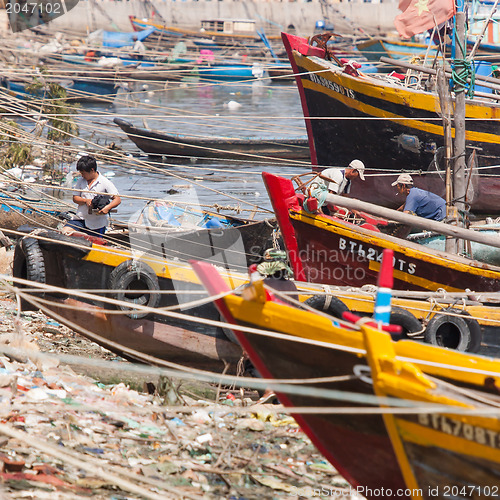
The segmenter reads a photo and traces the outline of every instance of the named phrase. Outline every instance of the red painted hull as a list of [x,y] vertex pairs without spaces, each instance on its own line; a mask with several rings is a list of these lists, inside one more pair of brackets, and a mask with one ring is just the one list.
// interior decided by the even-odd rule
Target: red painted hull
[[472,290],[477,292],[496,291],[500,290],[500,268],[444,252],[440,252],[408,241],[345,222],[333,217],[309,214],[301,206],[301,200],[294,191],[292,182],[287,179],[264,172],[263,177],[276,214],[296,279],[316,283],[358,287],[368,284],[376,284],[383,250],[388,247],[394,251],[394,288],[405,290],[436,290],[440,288],[451,291]]
[[[343,415],[334,413],[327,415],[293,414],[303,430],[322,453],[354,487],[362,487],[373,491],[381,488],[394,490],[406,488],[381,415],[358,415],[352,412]],[[356,355],[339,350],[245,333],[244,347],[249,353],[251,359],[263,376],[278,379],[300,379],[354,375],[360,366],[368,368],[364,359]],[[318,407],[322,408],[343,406],[341,402],[331,399],[315,398],[292,394],[278,394],[280,401],[288,407]],[[371,383],[367,383],[353,376],[351,380],[338,383],[327,383],[315,385],[315,387],[373,395]],[[381,498],[376,494],[363,494],[370,499]]]
[[[368,174],[386,173],[384,176],[371,177],[369,182],[353,182],[352,196],[379,205],[394,207],[397,202],[394,189],[389,185],[402,170],[417,172],[417,186],[429,189],[438,194],[444,193],[444,178],[431,173],[435,169],[431,164],[437,151],[444,146],[442,120],[439,112],[439,98],[435,93],[409,88],[367,75],[351,76],[336,65],[325,60],[325,50],[310,46],[305,38],[282,33],[282,38],[295,75],[308,134],[312,163],[322,169],[332,165],[347,165],[355,157],[365,163]],[[500,145],[497,120],[500,113],[500,103],[476,99],[467,101],[466,114],[466,154],[468,158],[474,152],[479,167],[477,184],[468,201],[474,213],[499,214],[500,177],[498,167],[500,163]],[[386,176],[392,172],[394,176]]]

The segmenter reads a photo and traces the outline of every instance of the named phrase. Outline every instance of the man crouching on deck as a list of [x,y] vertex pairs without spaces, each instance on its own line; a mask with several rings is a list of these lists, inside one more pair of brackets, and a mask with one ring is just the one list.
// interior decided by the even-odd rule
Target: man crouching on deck
[[404,204],[398,208],[398,211],[402,211],[406,213],[411,213],[421,217],[433,220],[440,221],[446,217],[446,203],[444,199],[431,192],[423,190],[413,186],[413,180],[411,176],[406,174],[400,174],[396,181],[390,185],[397,187],[399,195],[406,196],[406,200]]

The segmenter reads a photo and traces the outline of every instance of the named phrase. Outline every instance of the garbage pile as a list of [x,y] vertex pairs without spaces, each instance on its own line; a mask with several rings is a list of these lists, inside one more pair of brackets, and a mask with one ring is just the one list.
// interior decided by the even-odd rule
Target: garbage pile
[[[132,365],[73,333],[40,313],[17,314],[14,301],[0,300],[1,329],[0,336],[0,492],[1,498],[71,499],[83,497],[120,499],[143,498],[154,499],[179,498],[200,499],[305,498],[326,495],[342,498],[354,498],[345,481],[315,448],[280,404],[259,404],[242,390],[217,390],[218,402],[199,396],[191,389],[187,395],[178,381],[168,380],[162,393],[158,381],[150,392],[138,392],[118,379]],[[99,361],[115,371],[116,383],[102,383],[98,369],[94,369],[94,378],[79,373],[53,356],[71,345],[80,351],[82,362],[91,362],[101,353]],[[42,351],[55,350],[50,356]]]

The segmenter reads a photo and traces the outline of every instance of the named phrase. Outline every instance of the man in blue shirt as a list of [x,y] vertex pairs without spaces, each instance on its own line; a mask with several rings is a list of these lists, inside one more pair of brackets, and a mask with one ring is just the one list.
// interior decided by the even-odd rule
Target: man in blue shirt
[[424,218],[440,221],[446,217],[446,203],[444,199],[435,194],[413,186],[413,178],[408,174],[400,174],[396,181],[390,185],[397,186],[398,193],[406,197],[405,204],[401,206],[398,210],[408,213],[412,213]]

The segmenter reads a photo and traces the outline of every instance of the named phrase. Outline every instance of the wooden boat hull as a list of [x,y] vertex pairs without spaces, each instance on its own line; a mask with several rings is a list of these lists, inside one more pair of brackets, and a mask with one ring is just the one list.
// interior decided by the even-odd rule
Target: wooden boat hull
[[[204,38],[210,38],[220,43],[227,43],[237,39],[239,42],[258,40],[259,38],[257,33],[227,33],[216,31],[205,30],[202,32],[198,30],[163,25],[149,20],[145,20],[130,16],[130,21],[134,29],[134,30],[154,28],[158,31],[160,31],[167,35],[176,37],[189,36],[200,37],[201,34]],[[279,40],[281,36],[277,35],[268,35],[267,40]]]
[[[419,170],[427,172],[437,150],[444,145],[442,120],[439,114],[439,98],[431,92],[413,90],[365,75],[351,76],[334,64],[324,60],[324,50],[309,46],[305,39],[283,33],[283,41],[295,74],[308,133],[312,163],[319,166],[332,164],[332,159],[339,165],[347,165],[355,157],[364,162],[368,169]],[[496,118],[500,117],[500,104],[482,101],[466,101],[466,138],[467,156],[475,149],[479,167],[486,167],[500,164],[500,144]],[[472,205],[473,211],[484,213],[497,213],[499,204],[500,176],[495,168],[482,168],[479,177],[479,194]],[[359,186],[365,201],[386,205],[388,198],[378,195],[379,186],[382,190],[389,179],[382,177],[373,182],[375,189]],[[359,196],[359,191],[352,190],[352,196]],[[444,184],[443,180],[437,188],[442,191]]]
[[[378,62],[382,56],[386,56],[395,59],[407,60],[408,61],[413,57],[418,56],[422,58],[424,57],[428,49],[427,45],[423,44],[392,40],[382,39],[372,39],[365,41],[361,41],[355,45],[361,54],[371,61]],[[437,53],[436,46],[430,48],[427,54],[428,58],[434,59]]]
[[[358,415],[351,413],[344,415],[315,415],[295,413],[293,415],[303,430],[319,450],[354,487],[362,486],[373,489],[381,488],[394,490],[404,488],[404,483],[381,416],[377,415]],[[335,377],[358,374],[360,369],[366,369],[365,362],[358,355],[290,341],[245,333],[247,343],[243,344],[252,361],[262,376],[281,380]],[[300,407],[335,407],[342,404],[335,400],[280,393],[279,401],[289,408]],[[316,388],[346,391],[362,394],[373,395],[372,387],[353,376],[354,380],[338,383],[312,384]],[[377,498],[369,494],[366,498]]]
[[[46,307],[48,313],[73,330],[76,325],[84,336],[97,341],[100,345],[125,358],[142,362],[149,362],[153,359],[164,360],[184,366],[188,366],[210,371],[222,372],[226,362],[234,367],[242,355],[240,347],[221,335],[204,335],[190,325],[171,322],[165,323],[148,319],[134,319],[109,313],[105,307],[98,307],[74,298],[61,299],[54,297]],[[139,354],[130,354],[130,349]],[[99,339],[93,334],[98,334]]]
[[145,66],[138,61],[135,62],[136,68],[131,63],[127,66],[117,66],[112,68],[99,66],[96,62],[87,62],[80,58],[76,58],[69,59],[57,54],[51,54],[42,58],[45,63],[56,67],[53,71],[59,75],[62,67],[73,70],[75,76],[81,76],[89,78],[104,79],[113,82],[118,79],[125,80],[175,81],[179,81],[186,69],[186,65],[166,64],[157,65],[150,64]]
[[[497,437],[500,431],[500,423],[496,415],[486,413],[498,409],[498,398],[478,397],[476,392],[469,392],[450,384],[442,384],[439,379],[429,379],[414,363],[397,361],[392,344],[386,335],[372,331],[363,331],[376,395],[414,404],[415,413],[400,414],[388,412],[384,414],[384,420],[408,488],[412,493],[412,498],[461,498],[498,496],[499,491],[498,478],[500,471],[500,452],[498,448]],[[439,405],[445,408],[438,412],[426,413],[421,411],[422,404]],[[470,413],[460,413],[464,410],[476,410]]]
[[130,140],[136,144],[139,149],[151,155],[157,155],[191,157],[199,157],[241,159],[247,157],[267,157],[283,159],[309,159],[308,141],[304,139],[243,139],[233,138],[229,139],[207,138],[201,138],[162,133],[154,130],[136,127],[127,121],[116,117],[113,121],[126,133]]
[[497,291],[500,287],[500,268],[487,272],[484,265],[476,261],[466,262],[462,259],[451,260],[444,252],[429,253],[425,247],[418,249],[381,234],[375,235],[364,229],[354,230],[344,223],[330,220],[320,216],[312,217],[307,214],[290,211],[290,217],[301,253],[306,278],[309,282],[362,287],[367,284],[376,284],[382,252],[386,248],[393,248],[396,265],[394,276],[394,289],[435,290],[440,288],[454,292],[467,289],[478,291]]
[[[61,81],[57,82],[66,90],[68,100],[76,102],[99,102],[116,96],[119,87],[113,82],[94,81],[82,79],[77,79],[69,81]],[[7,80],[1,80],[0,84],[10,95],[20,99],[29,99],[35,97],[44,97],[43,89],[34,94],[26,90],[27,82],[18,82]]]
[[[356,412],[356,406],[366,406],[362,397],[375,395],[367,363],[363,334],[353,326],[352,330],[334,323],[326,317],[291,307],[270,297],[258,282],[250,286],[247,294],[228,294],[215,301],[221,313],[232,326],[237,338],[259,372],[263,377],[284,380],[302,381],[301,388],[328,389],[337,390],[332,396],[295,391],[277,391],[280,401],[289,408],[299,424],[323,454],[355,488],[364,487],[359,492],[368,498],[380,498],[380,488],[405,490],[405,483],[381,414]],[[487,384],[484,373],[490,374],[498,365],[498,361],[460,353],[410,341],[391,342],[398,358],[413,358],[426,373],[447,381],[451,379],[461,387],[474,388],[485,393],[496,394],[499,378],[495,376]],[[227,292],[227,288],[210,275],[203,264],[195,264],[195,268],[211,295]],[[348,400],[349,412],[336,412],[335,408],[347,406],[341,395],[346,392],[360,397],[356,401]],[[270,335],[239,331],[238,326],[252,327],[269,331]],[[299,411],[303,407],[319,409],[317,413]],[[457,371],[448,369],[449,366],[460,367]],[[274,336],[273,331],[284,335]],[[334,408],[329,414],[326,408]],[[248,301],[243,297],[254,297]]]
[[[225,368],[235,372],[237,362],[241,357],[241,347],[230,341],[221,328],[198,322],[196,318],[219,320],[220,316],[213,304],[206,304],[185,310],[186,317],[179,318],[166,316],[159,313],[151,313],[146,316],[127,312],[134,307],[134,303],[142,304],[137,295],[126,290],[144,289],[148,282],[139,277],[133,265],[130,271],[131,275],[129,286],[123,293],[113,291],[113,273],[121,265],[134,262],[131,251],[100,245],[79,237],[65,237],[56,232],[47,231],[37,234],[44,239],[34,240],[38,250],[27,249],[22,240],[15,247],[13,277],[33,280],[63,288],[65,293],[45,293],[44,297],[48,304],[42,307],[45,313],[121,356],[154,364],[154,358],[197,368],[221,371]],[[188,265],[155,257],[141,259],[156,276],[157,286],[145,289],[146,304],[150,292],[161,294],[155,307],[181,306],[187,300],[181,296],[184,290],[200,290],[200,295],[189,295],[188,302],[204,296],[203,289]],[[101,296],[116,298],[128,297],[131,307],[125,307],[123,314],[117,314],[116,307],[98,298],[79,298],[78,293],[91,289]]]
[[[374,491],[381,488],[404,491],[406,484],[403,478],[381,415],[356,414],[355,409],[347,414],[316,415],[293,413],[298,423],[321,452],[355,488],[365,488],[359,491],[362,495],[373,499],[380,498]],[[258,335],[243,333],[248,343],[242,344],[262,376],[281,380],[292,379],[343,377],[350,375],[356,381],[316,384],[307,384],[316,388],[331,389],[369,396],[374,395],[364,356],[336,349],[332,349]],[[425,453],[429,460],[419,464],[429,477],[437,470],[429,470],[428,466],[437,466],[441,459],[448,463],[435,478],[442,486],[450,479],[458,479],[452,469],[457,466],[456,457],[451,454],[437,452],[434,459],[434,445]],[[316,407],[322,408],[346,406],[342,401],[281,393],[278,400],[289,408]],[[243,325],[282,331],[265,314],[263,319]],[[355,343],[346,343],[332,333],[329,342],[342,346],[359,346]],[[410,451],[420,458],[418,445]],[[413,352],[409,357],[416,358],[423,352]],[[463,475],[461,481],[474,470],[469,463],[470,472]],[[486,485],[492,477],[491,473],[484,478]],[[462,457],[464,467],[467,463],[465,452]],[[444,469],[450,472],[452,476],[447,476]],[[310,327],[303,337],[311,333]],[[439,361],[447,363],[442,357]],[[355,404],[347,403],[355,408]]]
[[130,244],[132,248],[168,259],[179,259],[183,261],[191,259],[210,259],[218,255],[224,260],[231,263],[233,269],[245,273],[249,265],[261,262],[264,251],[273,247],[274,235],[277,228],[277,222],[273,218],[244,224],[236,224],[232,227],[224,227],[212,229],[201,228],[192,230],[176,227],[152,227],[145,229],[132,229],[130,233]]
[[460,257],[449,253],[441,252],[398,238],[346,222],[334,217],[310,214],[303,209],[295,192],[291,181],[272,174],[264,173],[263,177],[276,214],[296,279],[318,283],[337,285],[360,286],[367,284],[376,284],[383,249],[388,248],[394,250],[394,289],[435,290],[440,288],[450,291],[459,291],[467,289],[479,292],[500,290],[500,268]]
[[55,228],[63,221],[62,214],[67,211],[68,206],[16,196],[11,197],[4,193],[0,197],[0,228],[4,229],[17,230],[21,225],[39,226],[45,228]]

